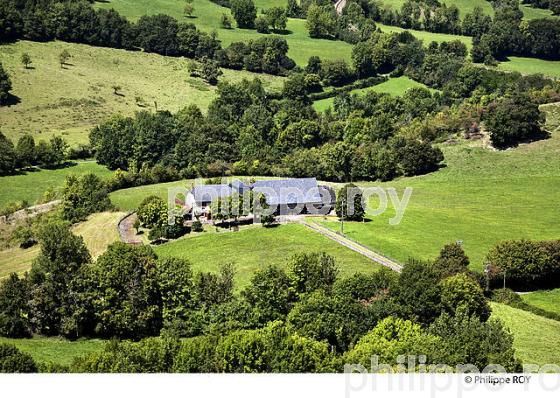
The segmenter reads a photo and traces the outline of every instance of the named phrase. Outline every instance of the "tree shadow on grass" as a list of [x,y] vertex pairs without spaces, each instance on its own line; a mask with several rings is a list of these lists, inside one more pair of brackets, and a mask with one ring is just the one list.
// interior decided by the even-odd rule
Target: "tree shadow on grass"
[[7,106],[7,107],[16,105],[20,103],[21,102],[21,98],[17,96],[10,93],[8,93],[8,97],[7,98],[4,102],[0,104],[0,107]]
[[288,35],[293,34],[293,31],[286,29],[279,29],[275,30],[273,29],[272,28],[271,33],[281,35]]
[[535,133],[530,137],[524,139],[501,146],[495,146],[496,149],[501,150],[505,150],[515,148],[522,144],[527,144],[548,139],[552,136],[548,131],[541,129],[539,132]]

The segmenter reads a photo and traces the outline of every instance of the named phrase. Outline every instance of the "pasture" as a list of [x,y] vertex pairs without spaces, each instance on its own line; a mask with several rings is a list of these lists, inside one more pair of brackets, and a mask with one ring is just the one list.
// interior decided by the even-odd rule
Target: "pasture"
[[81,339],[76,341],[72,341],[57,337],[41,337],[37,336],[29,339],[17,339],[0,337],[0,343],[5,343],[14,345],[23,352],[30,354],[37,363],[51,363],[57,365],[70,365],[74,358],[86,355],[95,352],[101,351],[105,344],[105,340],[95,339]]
[[404,29],[396,26],[386,25],[379,23],[375,24],[385,33],[390,33],[394,32],[399,33],[405,31],[407,31],[417,38],[423,41],[425,46],[429,45],[433,41],[438,43],[456,40],[458,40],[465,44],[469,52],[472,47],[472,38],[468,36],[457,35],[440,33],[434,33],[426,31],[409,29]]
[[[454,4],[459,9],[460,17],[463,18],[465,14],[472,12],[475,7],[479,7],[482,8],[483,12],[488,15],[493,15],[494,11],[490,2],[486,0],[440,0],[441,3],[444,3],[449,6]],[[552,13],[550,10],[535,8],[529,6],[521,3],[520,7],[524,15],[524,19],[528,20],[533,19],[551,17]],[[399,11],[406,0],[382,0],[383,4],[391,7]]]
[[380,269],[379,265],[357,253],[299,224],[284,224],[273,228],[267,228],[257,225],[243,228],[237,232],[220,232],[210,231],[191,235],[181,239],[155,247],[156,254],[162,257],[177,257],[189,260],[194,271],[216,272],[223,263],[233,262],[236,270],[236,288],[240,289],[246,286],[257,269],[262,269],[269,265],[274,265],[285,268],[288,259],[293,255],[300,252],[325,252],[335,257],[339,270],[339,276],[349,276],[355,273],[368,273]]
[[[11,77],[13,84],[12,94],[19,98],[20,103],[0,108],[0,125],[3,133],[14,140],[26,132],[33,134],[36,139],[49,137],[55,134],[62,135],[71,145],[87,143],[90,129],[114,114],[130,116],[139,111],[167,110],[175,112],[190,104],[198,104],[204,111],[215,96],[216,87],[207,84],[200,79],[189,77],[187,70],[188,59],[168,57],[153,54],[61,42],[42,43],[26,41],[21,41],[0,46],[0,60]],[[222,81],[239,81],[244,78],[252,79],[258,76],[269,90],[279,90],[284,78],[270,75],[223,69]],[[57,57],[65,48],[72,55],[68,65],[61,68]],[[20,56],[25,52],[29,54],[33,62],[30,69],[25,69],[20,62]],[[114,85],[120,87],[115,93]]]
[[500,319],[504,324],[514,334],[514,347],[516,351],[516,357],[524,364],[531,364],[538,365],[553,364],[560,365],[560,347],[557,342],[560,341],[560,322],[539,316],[526,311],[514,308],[504,304],[495,303],[491,303],[492,311],[492,318]]
[[[104,212],[90,215],[86,221],[74,225],[71,229],[73,233],[82,237],[86,246],[90,252],[94,260],[106,250],[107,246],[114,242],[119,240],[117,228],[117,224],[120,219],[126,213],[118,212]],[[40,247],[37,245],[27,249],[12,248],[0,251],[0,280],[12,273],[22,274],[30,269],[33,261],[40,252]]]
[[[400,225],[389,225],[389,220],[395,213],[391,206],[383,215],[372,217],[372,221],[367,223],[345,223],[345,233],[351,238],[401,262],[411,258],[429,259],[437,256],[441,247],[450,242],[461,241],[474,269],[482,270],[485,255],[493,245],[502,240],[511,239],[557,239],[560,235],[560,224],[556,221],[559,209],[556,199],[560,194],[560,133],[556,132],[548,139],[523,145],[506,151],[496,151],[482,147],[479,141],[441,146],[445,156],[445,166],[438,171],[427,175],[400,179],[385,183],[363,183],[362,186],[377,186],[396,189],[401,199],[405,187],[411,187],[413,191]],[[337,230],[338,222],[323,222],[327,226]],[[550,124],[548,128],[552,132],[558,125]],[[551,120],[556,120],[557,114],[549,113]],[[373,210],[377,207],[377,201],[373,200],[371,206]]]
[[[387,81],[374,86],[350,91],[351,94],[362,95],[370,91],[381,93],[385,93],[397,96],[402,96],[408,89],[418,87],[427,87],[423,84],[415,81],[405,76],[401,76],[396,78],[391,78]],[[316,101],[312,104],[317,111],[324,111],[328,108],[333,106],[334,98],[333,97]]]
[[44,192],[50,188],[59,188],[63,186],[67,176],[72,175],[82,175],[88,173],[93,173],[102,178],[108,177],[113,173],[104,166],[100,165],[93,161],[78,161],[67,167],[56,169],[36,169],[29,171],[21,172],[21,174],[0,177],[0,184],[3,188],[0,191],[0,207],[4,207],[7,203],[17,201],[26,201],[31,205],[41,198]]
[[558,314],[560,315],[560,289],[555,289],[551,290],[547,290],[537,291],[525,294],[521,296],[526,303],[547,311]]
[[518,57],[510,56],[512,57],[508,57],[508,61],[499,63],[498,68],[502,70],[516,72],[523,74],[543,74],[543,75],[555,78],[560,79],[560,61],[543,60],[534,58]]

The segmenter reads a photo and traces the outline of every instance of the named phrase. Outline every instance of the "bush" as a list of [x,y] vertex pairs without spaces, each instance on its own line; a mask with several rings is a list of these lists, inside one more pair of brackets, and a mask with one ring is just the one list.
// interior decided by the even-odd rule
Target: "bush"
[[336,196],[335,213],[340,218],[349,221],[361,221],[364,219],[365,211],[363,205],[363,197],[361,189],[353,184],[347,184],[342,188],[341,188]]
[[102,352],[91,354],[87,356],[76,359],[71,366],[71,371],[82,373],[169,373],[173,367],[174,358],[179,348],[179,342],[171,339],[157,337],[155,338],[148,338],[136,343],[132,342],[119,342],[115,340],[108,342]]
[[246,28],[250,29],[254,28],[255,24],[256,14],[256,8],[252,0],[230,0],[231,8],[231,12],[233,16],[236,21],[239,28]]
[[[369,370],[372,365],[372,356],[377,355],[379,360],[378,364],[383,364],[396,365],[398,355],[427,355],[427,364],[435,364],[439,363],[440,358],[438,353],[442,344],[441,339],[422,330],[421,326],[410,321],[392,317],[388,317],[376,325],[373,329],[360,339],[354,347],[344,355],[344,363],[353,364],[360,364]],[[373,372],[379,372],[379,370],[372,369]]]
[[137,213],[138,219],[143,227],[152,229],[153,228],[160,228],[166,225],[168,220],[168,212],[167,205],[164,200],[157,196],[153,195],[143,199],[138,208]]
[[31,326],[29,320],[29,308],[28,304],[29,296],[29,286],[27,280],[18,278],[17,274],[13,273],[6,279],[0,282],[0,335],[2,336],[15,338],[28,337],[31,335]]
[[491,249],[487,256],[487,260],[491,263],[491,275],[495,283],[499,283],[505,275],[506,283],[508,283],[517,289],[528,290],[541,287],[560,287],[560,241],[537,241],[521,240],[513,241],[504,241],[499,243]]
[[452,243],[446,245],[442,248],[438,257],[434,262],[434,266],[440,273],[444,277],[445,277],[460,273],[468,272],[468,266],[470,262],[461,245],[457,243]]
[[18,350],[15,346],[7,344],[0,343],[0,373],[33,373],[37,372],[37,365],[31,356]]
[[490,131],[490,135],[493,145],[497,148],[504,148],[515,145],[526,140],[530,140],[542,138],[542,132],[540,127],[541,115],[537,104],[532,101],[528,95],[517,94],[500,99],[489,106],[485,120],[486,128]]
[[12,141],[7,138],[1,131],[0,134],[0,176],[10,174],[14,172],[16,167],[17,161],[17,157],[15,149]]
[[100,212],[110,209],[112,205],[108,195],[108,191],[105,185],[101,179],[93,173],[89,173],[79,177],[73,176],[68,176],[63,189],[62,210],[63,218],[73,223],[84,220],[89,215],[93,213]]
[[9,76],[2,66],[2,63],[0,63],[0,106],[5,105],[7,102],[9,98],[9,91],[11,90],[12,86],[11,80]]
[[469,316],[461,311],[454,316],[444,313],[433,322],[428,329],[430,333],[443,339],[444,343],[442,348],[447,354],[442,363],[452,366],[463,364],[474,364],[480,371],[490,364],[502,365],[508,372],[515,372],[520,370],[520,364],[515,358],[515,351],[513,347],[513,335],[505,329],[499,320],[493,319],[483,322],[476,316]]
[[204,231],[202,223],[198,220],[194,220],[192,224],[192,231],[195,232],[202,232]]
[[482,321],[486,321],[490,315],[490,309],[483,292],[478,283],[465,274],[457,274],[447,278],[441,282],[441,300],[442,310],[448,312],[452,315],[460,311],[470,316],[473,315],[478,316]]

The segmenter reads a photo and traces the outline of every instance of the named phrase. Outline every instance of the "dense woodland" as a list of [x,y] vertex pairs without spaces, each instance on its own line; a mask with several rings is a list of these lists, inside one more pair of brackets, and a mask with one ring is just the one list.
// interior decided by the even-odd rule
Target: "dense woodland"
[[[22,278],[13,275],[0,286],[0,333],[5,336],[22,337],[35,333],[53,336],[60,335],[73,339],[83,336],[115,337],[139,342],[110,343],[103,352],[77,359],[71,367],[44,368],[51,371],[107,372],[340,372],[344,363],[355,363],[369,368],[371,352],[381,353],[380,362],[394,365],[398,354],[428,354],[427,364],[445,363],[451,366],[468,363],[482,368],[490,363],[499,363],[509,371],[517,370],[511,335],[495,320],[488,320],[490,310],[477,277],[467,269],[469,261],[458,244],[447,245],[434,262],[409,261],[400,275],[389,271],[343,278],[337,277],[339,265],[329,256],[321,253],[303,253],[290,258],[285,270],[272,266],[257,272],[247,287],[238,293],[234,285],[235,267],[226,263],[218,274],[192,272],[187,261],[171,258],[159,259],[148,246],[135,247],[121,243],[112,244],[105,253],[93,262],[81,238],[74,236],[65,225],[53,221],[44,225],[40,234],[41,252],[29,274]],[[30,365],[22,358],[22,366]]]

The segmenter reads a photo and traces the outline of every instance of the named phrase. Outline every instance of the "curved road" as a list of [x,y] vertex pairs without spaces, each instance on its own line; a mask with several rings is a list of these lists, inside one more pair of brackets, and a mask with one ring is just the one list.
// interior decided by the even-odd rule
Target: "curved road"
[[342,11],[346,5],[347,0],[336,0],[335,4],[334,5],[336,11],[339,15],[343,12]]

